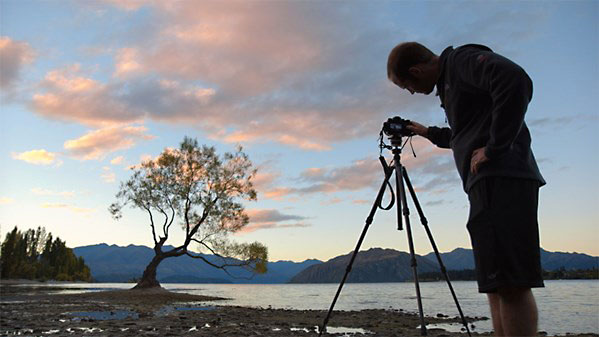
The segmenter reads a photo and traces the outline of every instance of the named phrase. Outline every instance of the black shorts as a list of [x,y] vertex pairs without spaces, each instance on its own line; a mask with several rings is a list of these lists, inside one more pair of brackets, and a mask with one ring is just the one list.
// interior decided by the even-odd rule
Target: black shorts
[[468,193],[470,204],[470,213],[467,226],[471,239],[474,255],[478,286],[481,293],[496,292],[498,288],[505,286],[531,287],[543,287],[537,216],[539,182],[535,180],[501,177],[486,177],[474,184]]

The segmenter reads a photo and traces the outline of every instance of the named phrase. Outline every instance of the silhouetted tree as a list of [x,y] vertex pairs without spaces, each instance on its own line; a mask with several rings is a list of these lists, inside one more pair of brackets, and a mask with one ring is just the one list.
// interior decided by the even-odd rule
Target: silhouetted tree
[[[160,287],[156,277],[157,267],[164,259],[186,255],[203,261],[214,267],[227,271],[227,267],[237,266],[246,268],[256,273],[266,272],[267,248],[259,243],[243,244],[233,243],[228,240],[228,235],[242,229],[249,221],[243,206],[238,200],[256,200],[256,194],[251,181],[256,172],[247,156],[239,146],[235,153],[225,153],[222,159],[216,154],[214,147],[199,146],[197,140],[185,137],[178,149],[165,149],[156,159],[144,161],[139,167],[133,168],[133,175],[125,182],[120,184],[120,190],[116,195],[117,201],[108,208],[115,219],[122,217],[122,208],[127,205],[143,210],[148,214],[154,245],[155,255],[144,271],[142,277],[134,288]],[[164,243],[168,240],[172,224],[175,220],[179,221],[182,229],[185,233],[185,240],[178,246],[163,252]],[[188,248],[192,242],[196,244],[199,251],[210,253],[222,258],[220,264],[209,260],[200,255],[189,253]]]

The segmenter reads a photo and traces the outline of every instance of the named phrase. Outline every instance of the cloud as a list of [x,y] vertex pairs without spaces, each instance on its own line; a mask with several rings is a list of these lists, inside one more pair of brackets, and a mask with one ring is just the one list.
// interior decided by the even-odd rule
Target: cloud
[[34,52],[28,43],[20,41],[16,41],[3,35],[0,39],[0,75],[0,89],[7,90],[13,87],[19,79],[22,68],[26,65],[32,63],[35,57]]
[[52,203],[46,202],[41,205],[42,208],[68,208],[69,206],[68,204],[62,203]]
[[285,187],[280,187],[278,181],[282,176],[281,172],[273,168],[273,161],[268,161],[257,166],[258,172],[252,181],[255,189],[258,193],[258,199],[262,198],[280,200],[289,195],[292,191],[292,189]]
[[41,188],[33,188],[32,187],[31,192],[36,195],[47,196],[59,196],[63,197],[68,198],[74,197],[76,193],[73,191],[63,191],[59,192]]
[[332,193],[342,191],[354,191],[376,185],[376,177],[384,177],[379,160],[372,158],[353,161],[352,165],[330,169],[320,168],[309,168],[300,174],[300,181],[311,183],[309,186],[296,189],[295,191],[300,194],[315,193]]
[[[532,127],[550,127],[558,128],[576,121],[583,120],[588,120],[592,119],[592,115],[578,114],[576,115],[560,117],[550,117],[536,118],[526,122]],[[597,119],[596,115],[594,119]]]
[[119,82],[105,84],[90,78],[83,74],[80,65],[75,64],[64,68],[48,72],[40,85],[46,91],[34,94],[31,103],[31,108],[41,116],[52,119],[75,122],[94,127],[105,127],[138,121],[143,117],[144,113],[130,106],[123,99],[124,84]]
[[340,203],[345,200],[339,198],[332,198],[328,200],[324,202],[323,201],[323,205],[331,205]]
[[122,156],[118,156],[114,158],[109,162],[113,165],[118,165],[122,164],[122,163],[124,159],[124,157]]
[[307,219],[307,217],[285,214],[273,209],[250,209],[245,211],[250,218],[250,224],[243,228],[242,232],[245,233],[251,232],[262,229],[282,228],[305,227],[309,227],[310,225],[302,222],[288,223],[284,223],[290,221],[299,221]]
[[428,201],[424,204],[427,206],[436,206],[443,205],[448,203],[452,203],[454,202],[450,200],[440,199],[441,200]]
[[46,202],[41,204],[42,209],[43,208],[62,208],[67,209],[73,212],[78,213],[87,214],[95,212],[97,210],[90,208],[83,208],[63,203],[54,203]]
[[[340,10],[337,4],[292,2],[246,3],[180,1],[182,2],[135,1],[122,3],[111,1],[110,5],[129,11],[146,6],[156,20],[142,29],[135,24],[128,33],[128,45],[113,49],[114,64],[113,77],[101,81],[90,77],[79,66],[51,71],[42,83],[45,90],[36,93],[31,103],[34,110],[42,116],[97,127],[136,122],[144,119],[195,126],[212,138],[229,142],[274,142],[309,151],[329,151],[334,143],[376,134],[389,111],[407,111],[432,104],[407,96],[398,96],[386,79],[384,65],[387,54],[396,35],[387,28],[377,25],[364,26],[360,9],[369,10],[369,6],[357,4],[355,10]],[[70,90],[77,82],[89,84],[88,90]],[[346,22],[342,27],[333,22]]]
[[109,127],[92,131],[77,139],[69,140],[64,143],[64,148],[74,157],[81,160],[100,160],[110,153],[120,150],[131,148],[139,141],[152,139],[155,137],[147,134],[147,128],[143,126],[116,126],[114,127]]
[[223,107],[219,106],[212,107],[211,113],[206,115],[204,107],[211,104],[216,93],[215,89],[197,84],[187,84],[176,80],[160,79],[151,76],[121,80],[112,80],[106,83],[95,80],[85,75],[80,65],[76,64],[64,68],[48,72],[40,85],[43,90],[34,94],[30,106],[35,112],[46,118],[78,123],[96,128],[103,128],[139,122],[146,118],[174,123],[197,123],[200,127],[204,121],[207,128],[220,118],[216,110]]
[[[267,198],[280,199],[292,196],[304,196],[324,193],[329,194],[358,191],[364,189],[378,189],[384,177],[383,170],[379,160],[374,156],[356,160],[345,166],[320,168],[316,167],[306,169],[300,173],[298,177],[291,180],[297,182],[292,186],[282,186],[275,184],[276,174],[266,174],[262,181],[266,181],[270,184],[260,184],[264,190],[264,194]],[[405,148],[401,160],[402,165],[408,170],[410,179],[416,191],[436,193],[436,194],[445,192],[449,189],[461,186],[450,151],[438,148],[423,138],[413,139],[413,143],[417,156],[413,157],[410,149]],[[372,201],[355,200],[354,203],[371,203]],[[329,202],[339,202],[338,198],[333,197]]]
[[112,5],[125,10],[128,11],[134,11],[144,6],[144,4],[149,3],[151,2],[147,0],[103,0],[106,2]]
[[10,204],[14,203],[14,199],[13,198],[5,197],[0,197],[0,205],[6,204]]
[[[123,45],[110,45],[115,67],[107,71],[114,76],[97,80],[90,90],[74,92],[64,89],[49,77],[45,81],[45,92],[37,92],[32,101],[33,110],[44,117],[74,122],[96,127],[135,122],[147,119],[196,127],[212,138],[228,142],[278,143],[308,151],[330,151],[335,143],[376,135],[383,121],[393,112],[407,118],[432,114],[438,103],[434,97],[424,98],[401,94],[386,78],[385,67],[387,55],[396,42],[414,35],[400,25],[388,25],[402,6],[390,1],[376,6],[366,2],[355,2],[341,6],[337,3],[292,1],[258,2],[200,1],[127,1],[107,0],[104,5],[130,12],[144,7],[144,16],[152,20],[141,20],[132,13],[123,13],[133,18],[124,33]],[[534,16],[524,27],[504,27],[501,41],[516,38],[522,39],[544,15],[528,10],[521,13],[510,10],[474,6],[482,14],[474,16],[470,23],[445,31],[456,31],[455,39],[432,38],[432,48],[440,52],[447,41],[479,41],[498,28],[501,21],[494,13],[523,17]],[[94,80],[80,70],[69,73],[63,69],[57,71],[68,79]],[[443,5],[442,10],[463,11],[462,5]],[[437,15],[444,12],[432,4],[430,10]],[[455,25],[445,21],[442,25]]]
[[139,55],[139,51],[134,48],[123,48],[116,54],[116,62],[114,76],[119,77],[123,77],[131,75],[141,71],[142,66],[138,63]]
[[43,149],[39,149],[37,150],[33,150],[20,153],[12,153],[12,158],[15,159],[24,161],[31,164],[38,165],[49,165],[53,164],[60,165],[63,163],[57,158],[57,153],[50,152]]
[[101,178],[107,183],[111,183],[115,182],[116,178],[116,174],[114,173],[110,167],[105,167],[107,166],[103,167],[103,173],[101,174]]

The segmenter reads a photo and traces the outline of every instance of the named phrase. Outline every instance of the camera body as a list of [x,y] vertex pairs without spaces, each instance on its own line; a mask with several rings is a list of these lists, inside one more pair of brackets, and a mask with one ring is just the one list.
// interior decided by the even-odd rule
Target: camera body
[[396,117],[389,118],[383,125],[382,131],[391,139],[401,139],[401,137],[410,137],[415,135],[415,133],[406,127],[412,124],[411,120],[404,119],[399,116],[394,116]]

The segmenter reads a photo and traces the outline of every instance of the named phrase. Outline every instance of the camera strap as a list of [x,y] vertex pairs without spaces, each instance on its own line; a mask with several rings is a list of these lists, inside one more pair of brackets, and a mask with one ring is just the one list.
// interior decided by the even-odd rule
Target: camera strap
[[[386,184],[390,191],[391,197],[389,204],[385,207],[382,206],[382,197],[381,199],[378,203],[378,208],[379,208],[386,211],[391,209],[395,203],[395,194],[391,185],[388,179],[386,183]],[[387,163],[385,158],[381,155],[379,157],[379,161],[380,161],[383,167],[384,173],[386,177],[391,175],[391,171],[395,168],[394,167],[390,167]]]

